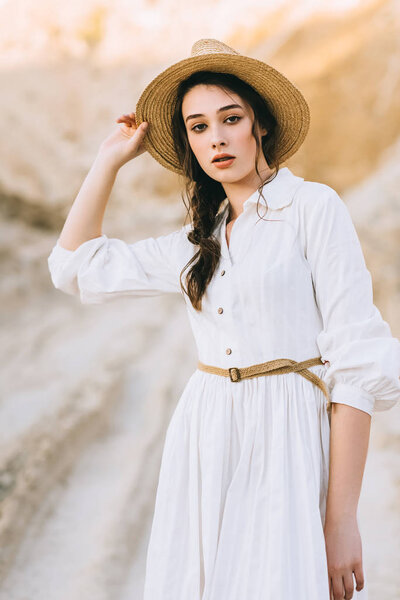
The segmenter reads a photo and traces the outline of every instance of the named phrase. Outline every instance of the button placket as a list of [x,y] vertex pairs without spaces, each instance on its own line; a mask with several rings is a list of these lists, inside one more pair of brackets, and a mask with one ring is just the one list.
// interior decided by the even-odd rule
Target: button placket
[[[225,350],[225,354],[230,357],[229,362],[226,366],[229,367],[229,363],[232,364],[232,360],[236,362],[240,358],[240,353],[237,352],[238,346],[238,342],[237,335],[236,326],[234,318],[234,314],[235,298],[231,296],[234,294],[234,290],[232,288],[227,298],[229,298],[229,316],[226,312],[226,319],[228,319],[226,332],[227,334],[226,342],[231,342],[234,346],[227,346]],[[226,311],[226,306],[223,310]]]
[[[221,252],[222,260],[227,260],[228,266],[232,266],[232,262],[225,236],[225,223],[226,213],[222,223],[222,239]],[[229,271],[226,270],[227,267],[220,269],[219,275],[221,276],[229,275]],[[225,347],[225,354],[228,356],[233,354],[233,351],[231,347]],[[217,308],[217,313],[220,315],[225,314],[225,308],[221,306]],[[226,285],[228,285],[229,277],[227,282],[226,280]],[[229,324],[229,317],[228,320]]]
[[231,268],[242,261],[252,243],[253,229],[257,221],[251,211],[253,207],[248,206],[237,218],[234,226],[231,231],[231,235],[229,247],[226,238],[226,222],[224,217],[221,227],[220,235],[221,251],[221,255],[227,266]]
[[232,265],[232,260],[230,252],[226,238],[226,219],[228,215],[229,209],[229,205],[227,204],[223,212],[222,217],[222,221],[220,229],[221,256],[227,261],[229,265]]
[[[228,334],[230,338],[232,333],[229,328],[233,326],[232,325],[231,319],[228,319],[227,325],[228,329],[229,330],[225,333],[229,333]],[[225,351],[226,355],[231,355],[233,351],[231,347],[226,347]],[[218,313],[221,314],[224,312],[223,306],[218,308]]]

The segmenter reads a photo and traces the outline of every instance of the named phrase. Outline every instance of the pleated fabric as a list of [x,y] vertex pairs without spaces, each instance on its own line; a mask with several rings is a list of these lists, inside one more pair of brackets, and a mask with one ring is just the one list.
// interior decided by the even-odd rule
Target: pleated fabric
[[[166,435],[147,557],[144,600],[245,600],[281,599],[286,600],[329,600],[329,587],[323,526],[325,514],[329,467],[329,438],[330,424],[324,395],[315,385],[295,373],[249,379],[233,383],[227,378],[196,370],[190,378],[172,416]],[[366,585],[352,597],[360,600],[368,598]],[[317,365],[309,369],[321,377],[326,367]]]

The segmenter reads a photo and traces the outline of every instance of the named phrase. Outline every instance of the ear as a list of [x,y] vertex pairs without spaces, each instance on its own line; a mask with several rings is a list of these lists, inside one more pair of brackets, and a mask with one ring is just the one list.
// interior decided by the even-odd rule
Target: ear
[[258,125],[258,129],[259,133],[261,136],[262,137],[266,135],[267,133],[267,129],[259,124]]

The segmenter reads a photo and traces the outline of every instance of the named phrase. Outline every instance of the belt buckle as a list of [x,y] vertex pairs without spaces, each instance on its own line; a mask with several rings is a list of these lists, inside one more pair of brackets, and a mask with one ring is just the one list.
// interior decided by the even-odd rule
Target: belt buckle
[[229,375],[230,379],[232,382],[236,382],[240,380],[240,373],[239,368],[235,367],[231,367],[230,369],[229,367]]

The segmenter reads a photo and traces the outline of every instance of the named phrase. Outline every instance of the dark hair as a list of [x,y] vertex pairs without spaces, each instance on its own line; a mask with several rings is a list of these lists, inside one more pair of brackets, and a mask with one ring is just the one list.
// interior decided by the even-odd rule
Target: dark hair
[[[188,207],[183,196],[183,200],[191,220],[192,228],[187,235],[188,240],[200,248],[181,271],[180,278],[181,289],[187,294],[195,310],[201,310],[201,300],[219,262],[221,254],[221,246],[213,232],[220,206],[226,196],[224,189],[221,183],[208,176],[199,164],[190,146],[182,113],[183,98],[188,91],[198,84],[212,84],[237,94],[252,107],[254,114],[252,133],[256,140],[255,168],[260,179],[259,194],[264,184],[257,167],[261,149],[270,168],[274,169],[275,178],[279,170],[279,158],[277,154],[276,143],[277,121],[265,101],[254,88],[233,74],[208,71],[197,71],[180,83],[177,92],[177,97],[172,118],[172,128],[175,150],[180,162],[185,180],[185,192],[190,205]],[[257,124],[267,130],[267,134],[261,137],[261,145],[256,132]],[[183,272],[193,263],[186,277],[187,289],[182,283]]]

